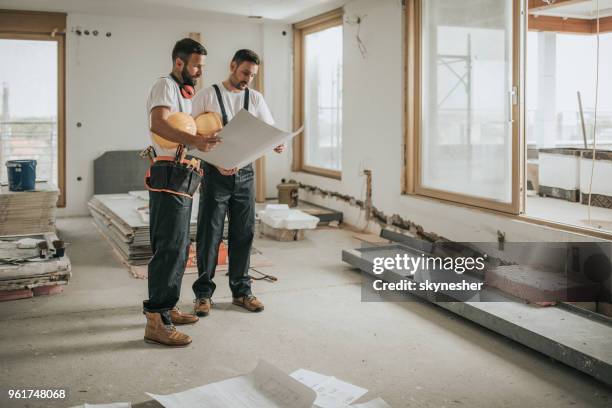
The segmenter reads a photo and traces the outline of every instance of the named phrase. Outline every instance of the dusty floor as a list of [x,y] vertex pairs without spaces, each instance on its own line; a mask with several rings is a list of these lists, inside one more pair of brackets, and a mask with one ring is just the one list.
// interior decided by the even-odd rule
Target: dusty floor
[[[360,274],[340,261],[341,249],[360,246],[349,231],[328,229],[309,232],[305,241],[286,243],[260,239],[255,244],[275,265],[264,269],[279,277],[278,283],[256,282],[253,291],[265,302],[266,310],[259,314],[248,313],[231,306],[226,276],[217,276],[216,307],[211,315],[183,330],[194,337],[193,345],[183,349],[169,349],[143,343],[144,318],[140,311],[140,302],[146,295],[146,282],[132,278],[100,236],[88,217],[58,220],[61,237],[72,244],[68,250],[73,263],[73,279],[62,295],[0,303],[0,381],[2,389],[17,388],[59,387],[68,389],[70,399],[57,402],[0,403],[1,406],[66,407],[83,403],[130,401],[138,407],[153,406],[145,392],[170,393],[243,374],[253,369],[258,359],[266,359],[286,372],[305,367],[368,388],[370,392],[363,401],[379,395],[394,407],[612,407],[612,389],[585,375],[430,304],[415,302],[391,303],[361,303],[360,298]],[[185,275],[181,303],[184,309],[191,308],[193,275]]]

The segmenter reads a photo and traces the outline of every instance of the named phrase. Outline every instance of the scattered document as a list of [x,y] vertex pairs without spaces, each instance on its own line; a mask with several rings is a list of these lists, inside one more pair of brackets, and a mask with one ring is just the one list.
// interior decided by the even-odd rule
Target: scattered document
[[350,404],[366,394],[368,390],[340,380],[334,377],[324,375],[304,369],[300,369],[292,373],[291,376],[314,390],[317,395],[314,405],[319,408],[337,408],[346,407]]
[[209,152],[205,152],[195,149],[189,150],[188,154],[195,157],[200,158],[209,163],[225,169],[241,168],[263,156],[278,146],[287,142],[302,131],[303,127],[292,133],[283,131],[265,123],[243,109],[237,113],[218,135],[223,140],[216,148]]
[[166,408],[301,408],[311,408],[316,396],[315,392],[311,389],[290,377],[277,368],[264,361],[260,361],[254,371],[249,374],[191,389],[183,392],[167,395],[147,394],[156,400]]
[[84,403],[86,404],[82,405],[73,408],[131,408],[131,403],[121,402],[120,403],[100,404],[90,404]]

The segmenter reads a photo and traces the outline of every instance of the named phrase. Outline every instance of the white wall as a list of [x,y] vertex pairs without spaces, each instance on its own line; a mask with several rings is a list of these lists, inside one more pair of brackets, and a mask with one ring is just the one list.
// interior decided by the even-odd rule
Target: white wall
[[[240,48],[251,48],[258,53],[262,52],[262,26],[258,23],[222,21],[218,17],[198,20],[147,19],[85,14],[68,14],[66,69],[67,67],[67,119],[66,123],[67,157],[67,207],[59,212],[61,216],[87,214],[86,203],[93,193],[93,160],[104,152],[110,150],[142,149],[149,144],[146,122],[145,102],[151,85],[155,79],[168,73],[172,66],[170,54],[175,41],[186,36],[190,32],[200,32],[208,53],[204,75],[204,84],[208,85],[226,78],[229,63],[234,51]],[[69,31],[76,26],[91,30],[97,29],[101,34],[97,36],[79,36]],[[109,30],[113,35],[108,39],[104,34]],[[81,122],[83,127],[77,128],[76,122]],[[77,181],[77,177],[82,177],[82,181]]]
[[[267,23],[262,26],[263,42],[264,74],[264,96],[273,114],[277,127],[286,130],[292,129],[292,31],[291,25],[276,23]],[[266,155],[266,197],[277,197],[277,185],[282,178],[287,176],[291,166],[291,152],[288,145],[288,149],[284,153],[278,154],[271,152]]]
[[[301,173],[293,173],[292,177],[304,183],[365,199],[365,179],[361,174],[364,168],[371,169],[373,174],[373,204],[388,215],[397,214],[422,226],[425,231],[434,232],[447,238],[459,241],[496,241],[498,229],[505,232],[507,241],[575,241],[586,240],[583,236],[529,223],[519,220],[423,198],[401,195],[401,187],[403,128],[402,110],[403,98],[403,29],[403,12],[397,0],[382,0],[378,1],[354,0],[345,5],[345,16],[367,15],[362,23],[361,36],[369,52],[365,60],[359,52],[355,40],[356,26],[344,24],[344,57],[343,164],[342,181]],[[323,198],[300,190],[301,198],[316,203],[343,211],[346,221],[354,225],[365,226],[363,213],[343,202],[332,198]]]

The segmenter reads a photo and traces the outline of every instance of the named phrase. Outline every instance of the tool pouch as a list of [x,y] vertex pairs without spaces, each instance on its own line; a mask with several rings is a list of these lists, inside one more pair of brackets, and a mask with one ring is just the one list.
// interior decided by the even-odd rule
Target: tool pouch
[[157,161],[153,163],[145,176],[145,187],[151,191],[165,192],[178,195],[187,196],[191,198],[197,189],[203,176],[203,172],[192,168],[183,163],[178,163],[174,161]]

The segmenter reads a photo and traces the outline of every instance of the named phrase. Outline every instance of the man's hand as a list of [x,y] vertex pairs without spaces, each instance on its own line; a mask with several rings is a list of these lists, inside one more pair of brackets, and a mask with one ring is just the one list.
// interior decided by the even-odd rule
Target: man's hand
[[230,176],[235,174],[238,170],[238,168],[237,167],[230,169],[226,169],[215,166],[222,176]]
[[194,145],[197,149],[204,152],[208,152],[214,149],[214,148],[223,141],[218,137],[217,138],[218,132],[214,132],[209,134],[202,134],[198,133],[196,139],[195,137]]
[[280,145],[274,148],[274,150],[275,152],[280,154],[281,153],[285,150],[285,145],[283,144]]

